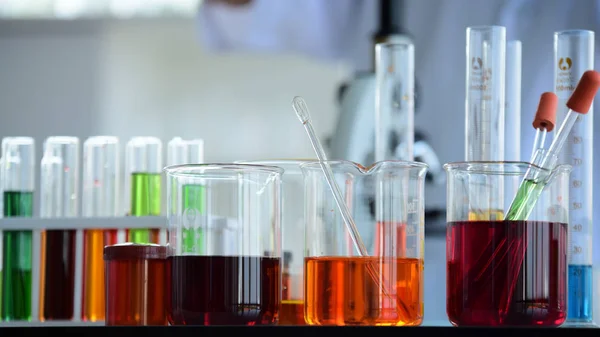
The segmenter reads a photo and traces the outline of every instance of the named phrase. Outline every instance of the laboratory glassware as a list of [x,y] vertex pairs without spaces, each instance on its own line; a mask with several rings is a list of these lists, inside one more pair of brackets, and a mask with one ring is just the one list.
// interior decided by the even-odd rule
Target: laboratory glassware
[[[79,196],[79,157],[80,143],[77,137],[69,137],[56,136],[47,138],[44,144],[44,152],[41,164],[40,191],[40,218],[63,218],[76,217],[80,214],[78,208]],[[69,320],[73,318],[74,312],[75,256],[76,230],[46,230],[41,233],[42,256],[41,261],[41,271],[42,279],[39,317],[40,321],[51,320]]]
[[167,278],[166,267],[167,247],[154,244],[144,244],[125,243],[104,247],[104,257],[106,273],[106,316],[105,325],[110,326],[167,326],[166,307]]
[[[129,216],[161,216],[162,200],[162,176],[161,172],[163,168],[162,151],[162,143],[160,139],[153,137],[133,137],[126,146],[125,201],[130,203],[126,213]],[[127,229],[127,241],[138,243],[159,243],[159,229]]]
[[[592,307],[592,251],[593,221],[592,217],[593,193],[593,110],[591,106],[584,122],[580,122],[580,118],[574,123],[573,128],[566,142],[565,148],[559,158],[559,162],[573,165],[570,190],[570,217],[571,223],[569,239],[569,290],[568,321],[588,323],[592,321],[593,316]],[[564,105],[571,95],[583,73],[594,68],[594,32],[583,30],[569,30],[554,33],[554,72],[555,92],[559,99],[558,121],[562,122],[566,117],[567,110]]]
[[[569,175],[571,166],[561,165],[550,171],[528,163],[516,162],[464,162],[446,164],[447,183],[447,312],[450,322],[457,326],[557,326],[562,324],[566,317],[566,285]],[[481,218],[473,219],[469,216],[482,200],[470,190],[473,180],[485,182],[481,186],[489,186],[490,191],[485,191],[487,195],[503,191],[511,197],[517,194],[516,188],[526,175],[532,173],[549,177],[529,218],[525,220],[497,220],[490,212],[487,219]],[[504,187],[489,185],[489,181],[503,181]],[[510,205],[510,198],[506,198],[504,205]],[[500,175],[504,179],[493,179]]]
[[[567,114],[548,149],[539,149],[536,153],[536,157],[533,162],[537,165],[547,170],[553,169],[564,145],[568,138],[574,125],[577,121],[581,121],[580,116],[586,114],[590,108],[597,91],[600,87],[600,73],[591,70],[585,72],[578,83],[576,88],[566,104],[569,109]],[[538,196],[541,192],[545,185],[547,177],[542,174],[545,172],[539,172],[531,171],[526,174],[517,192],[517,194],[512,201],[508,212],[506,216],[506,220],[526,220],[535,205]]]
[[[234,164],[200,164],[172,166],[165,168],[167,179],[168,254],[167,265],[168,282],[167,307],[168,319],[171,325],[267,325],[276,324],[280,309],[281,293],[281,183],[282,169],[270,166]],[[199,214],[195,207],[184,208],[184,187],[191,184],[205,185],[207,198],[203,202],[204,214]],[[204,234],[202,244],[194,246],[193,252],[186,251],[186,237],[190,232],[183,229],[201,229]]]
[[[10,230],[3,233],[3,252],[2,295],[1,316],[4,321],[19,320],[31,320],[32,268],[32,230],[16,231]],[[3,174],[3,187],[4,217],[33,217],[33,198],[35,186],[35,142],[33,138],[27,137],[13,137],[3,140],[2,168]]]
[[542,94],[532,125],[536,131],[534,141],[532,153],[530,160],[530,163],[534,161],[536,153],[539,149],[544,149],[546,141],[547,133],[553,131],[556,120],[556,113],[558,102],[558,97],[553,93],[546,92]]
[[466,138],[465,142],[466,148],[466,161],[500,161],[504,159],[505,84],[506,28],[499,26],[467,27],[466,82],[466,117],[465,122]]
[[[308,325],[370,325],[411,326],[420,325],[423,318],[424,181],[427,165],[421,163],[401,161],[387,161],[379,162],[368,168],[346,161],[328,161],[346,206],[354,213],[356,201],[374,194],[374,217],[356,225],[367,246],[367,254],[362,254],[357,250],[341,216],[319,162],[301,163],[305,181],[305,275],[305,318]],[[377,280],[373,278],[370,268],[376,269]]]
[[[413,160],[414,154],[413,146],[414,140],[414,45],[409,42],[385,42],[376,44],[375,49],[376,86],[375,119],[375,161],[390,160],[396,158],[409,161]],[[393,132],[403,137],[399,141],[399,151],[391,148]]]
[[290,159],[288,160],[272,160],[239,162],[245,164],[263,165],[279,167],[284,170],[282,177],[282,240],[283,260],[282,283],[282,297],[281,310],[279,316],[279,325],[304,325],[304,237],[305,233],[304,206],[304,179],[300,165],[307,162],[315,162],[315,160],[300,160]]
[[[120,215],[119,190],[120,163],[119,138],[111,136],[94,136],[87,139],[83,144],[82,216],[87,218],[94,217],[116,217]],[[117,244],[117,229],[85,229],[84,234],[84,254],[82,292],[82,320],[94,322],[105,320],[105,276],[103,256],[103,250],[105,246]]]
[[506,68],[505,111],[505,123],[504,127],[505,131],[505,143],[504,147],[505,157],[503,160],[512,161],[519,161],[521,156],[520,154],[521,148],[521,73],[522,49],[521,41],[515,40],[506,42]]
[[[188,164],[202,164],[204,160],[204,144],[202,139],[183,140],[181,137],[175,137],[168,143],[167,150],[167,165],[170,166]],[[183,209],[194,208],[200,214],[204,214],[204,200],[206,197],[205,185],[200,184],[194,185],[187,185],[183,187]],[[201,229],[194,233],[192,229],[185,236],[187,241],[183,243],[184,246],[183,251],[192,252],[196,245],[201,245],[203,241],[203,233]],[[188,232],[188,229],[183,230]],[[175,198],[173,201],[176,202]]]

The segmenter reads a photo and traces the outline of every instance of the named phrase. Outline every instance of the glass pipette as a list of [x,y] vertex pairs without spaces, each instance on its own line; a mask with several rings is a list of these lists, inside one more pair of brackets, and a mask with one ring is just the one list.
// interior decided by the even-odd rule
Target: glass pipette
[[369,256],[368,252],[361,238],[355,223],[345,203],[339,187],[335,179],[330,166],[327,162],[327,158],[323,149],[313,129],[308,108],[303,98],[298,96],[293,99],[293,107],[299,119],[304,126],[310,141],[318,159],[328,184],[333,193],[334,199],[336,203],[356,249],[360,256]]
[[[356,249],[361,257],[369,257],[368,252],[361,238],[355,223],[344,201],[342,194],[333,174],[330,166],[327,162],[327,158],[323,148],[315,133],[311,123],[310,113],[306,104],[303,98],[298,96],[293,98],[292,104],[297,116],[305,128],[312,146],[316,154],[328,184],[333,193],[334,199],[336,203]],[[382,291],[383,295],[392,299],[391,293],[388,291],[384,281],[372,263],[366,263],[367,271],[377,286]],[[402,315],[408,315],[409,310],[402,300],[396,297],[395,303],[397,304],[397,309],[403,311]]]
[[537,151],[544,148],[547,134],[553,130],[556,119],[556,111],[558,103],[558,98],[553,92],[547,92],[542,94],[538,108],[533,122],[533,126],[536,131],[530,163],[534,161]]
[[[567,114],[552,142],[547,151],[537,151],[534,164],[546,170],[552,170],[557,160],[557,156],[561,150],[569,134],[579,115],[585,115],[589,110],[597,91],[600,86],[600,73],[590,70],[584,73],[577,86],[566,105],[569,109]],[[551,175],[539,170],[532,171],[530,168],[526,174],[509,209],[505,220],[527,220],[534,207],[538,197],[544,187],[546,179]]]

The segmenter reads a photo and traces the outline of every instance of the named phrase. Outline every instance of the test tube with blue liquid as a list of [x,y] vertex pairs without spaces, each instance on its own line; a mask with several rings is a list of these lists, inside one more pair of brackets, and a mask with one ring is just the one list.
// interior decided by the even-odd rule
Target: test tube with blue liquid
[[[593,232],[592,223],[592,195],[593,153],[592,149],[593,141],[593,107],[591,107],[585,118],[585,122],[581,121],[582,116],[577,117],[563,150],[559,157],[559,162],[572,165],[571,181],[569,191],[569,246],[568,287],[568,314],[567,319],[569,323],[592,323],[593,316],[592,290],[592,238]],[[585,30],[568,30],[554,33],[554,72],[555,92],[559,99],[559,109],[557,113],[557,122],[562,123],[568,111],[565,105],[575,88],[583,73],[594,68],[594,32]]]
[[[175,137],[168,143],[167,156],[167,166],[190,164],[202,164],[204,160],[204,143],[202,139],[185,140],[179,137]],[[188,215],[196,217],[205,214],[206,196],[206,186],[197,183],[197,178],[193,184],[184,184],[181,186],[182,190],[180,194],[175,191],[173,195],[182,195],[182,200],[175,198],[170,198],[171,202],[183,202],[183,208]],[[199,253],[203,250],[204,234],[202,228],[182,228],[182,249],[184,253]],[[177,209],[176,206],[171,209]]]

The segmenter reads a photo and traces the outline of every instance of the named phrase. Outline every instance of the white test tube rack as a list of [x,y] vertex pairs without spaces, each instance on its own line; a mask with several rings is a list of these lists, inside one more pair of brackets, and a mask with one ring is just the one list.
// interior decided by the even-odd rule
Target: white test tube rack
[[[101,217],[51,218],[28,218],[22,217],[0,218],[0,231],[19,230],[33,230],[32,247],[32,284],[31,321],[16,320],[12,321],[0,322],[0,327],[61,326],[104,326],[104,321],[89,322],[81,319],[81,310],[83,282],[83,231],[90,229],[115,229],[121,232],[127,229],[137,229],[156,228],[161,230],[160,244],[166,244],[166,234],[167,222],[165,216],[145,216],[141,217],[126,216],[122,217]],[[74,293],[74,312],[72,320],[60,320],[40,321],[39,316],[40,292],[39,293],[41,277],[40,273],[41,259],[41,233],[45,230],[76,230],[76,249]]]

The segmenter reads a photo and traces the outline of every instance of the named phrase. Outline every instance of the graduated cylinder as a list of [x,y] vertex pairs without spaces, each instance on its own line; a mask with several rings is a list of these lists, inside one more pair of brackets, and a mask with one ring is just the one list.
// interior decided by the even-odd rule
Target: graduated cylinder
[[305,242],[306,254],[304,266],[305,288],[305,318],[308,325],[369,325],[412,326],[421,324],[423,317],[424,180],[427,168],[425,164],[400,161],[387,161],[379,162],[368,168],[346,161],[330,161],[330,165],[346,203],[351,212],[369,256],[360,256],[350,236],[319,163],[306,163],[301,165],[305,178],[305,211],[306,227]]

